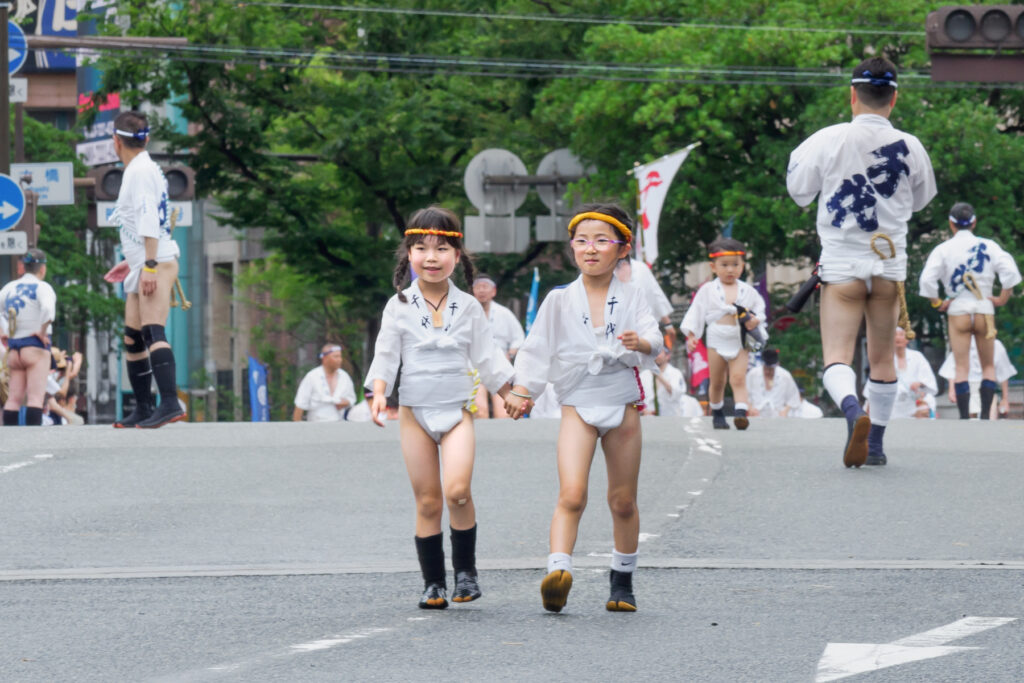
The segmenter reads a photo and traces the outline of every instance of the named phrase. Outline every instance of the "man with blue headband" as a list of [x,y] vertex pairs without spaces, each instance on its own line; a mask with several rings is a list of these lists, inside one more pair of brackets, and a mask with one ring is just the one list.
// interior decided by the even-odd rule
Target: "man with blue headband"
[[[954,384],[955,398],[961,419],[968,419],[970,410],[970,355],[973,339],[981,367],[980,397],[981,401],[980,419],[988,419],[997,384],[995,360],[995,308],[1006,304],[1015,286],[1023,280],[1014,258],[992,240],[974,235],[977,222],[974,208],[968,203],[958,202],[949,211],[949,224],[953,236],[939,245],[930,253],[920,277],[920,294],[930,299],[932,307],[948,315],[948,336],[955,364]],[[997,276],[1001,285],[1001,294],[993,297],[993,288]],[[945,289],[945,301],[939,297],[939,284]]]
[[[137,112],[123,112],[115,119],[113,140],[116,153],[125,167],[113,218],[120,227],[120,243],[124,260],[107,273],[108,281],[123,281],[126,300],[124,338],[128,376],[135,398],[134,411],[113,424],[119,428],[156,428],[185,418],[177,397],[174,355],[166,338],[165,327],[169,313],[172,288],[177,279],[179,248],[170,235],[173,227],[169,214],[167,179],[146,150],[150,128],[145,116]],[[156,381],[161,403],[157,406],[152,394],[152,380]]]
[[[897,375],[893,360],[898,302],[902,325],[912,339],[903,293],[907,259],[906,248],[907,223],[913,213],[924,208],[936,194],[934,174],[928,154],[917,137],[894,128],[889,118],[897,100],[898,84],[895,64],[880,57],[863,61],[853,70],[849,93],[852,121],[822,128],[793,150],[787,171],[787,190],[801,208],[818,198],[816,225],[822,246],[818,269],[822,284],[820,319],[825,370],[822,378],[826,389],[848,419],[848,435],[842,461],[848,468],[887,463],[881,440],[897,399]],[[851,365],[861,324],[866,318],[867,352],[871,373],[866,391],[871,407],[870,418],[862,411],[857,398],[856,374]]]

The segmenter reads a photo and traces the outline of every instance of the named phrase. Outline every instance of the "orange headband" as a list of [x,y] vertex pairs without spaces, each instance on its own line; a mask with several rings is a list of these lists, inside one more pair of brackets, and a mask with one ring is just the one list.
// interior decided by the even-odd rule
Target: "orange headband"
[[576,225],[586,219],[593,219],[605,222],[619,229],[626,237],[628,242],[632,240],[632,231],[621,221],[609,215],[597,212],[585,212],[576,215],[570,222],[568,228],[571,235]]
[[407,236],[413,234],[433,235],[450,237],[463,238],[463,233],[455,231],[448,231],[430,228],[411,228],[406,230],[404,234]]
[[736,255],[741,256],[745,256],[746,252],[744,251],[720,251],[720,252],[709,253],[709,259],[713,259],[719,257]]

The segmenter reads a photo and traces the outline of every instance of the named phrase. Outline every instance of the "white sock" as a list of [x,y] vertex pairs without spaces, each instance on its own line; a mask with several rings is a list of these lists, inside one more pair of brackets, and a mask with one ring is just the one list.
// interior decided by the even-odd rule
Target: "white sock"
[[557,570],[563,570],[572,574],[573,570],[571,554],[563,553],[550,553],[548,559],[547,568],[547,572],[550,573]]
[[823,384],[836,406],[842,408],[843,399],[851,395],[856,396],[856,375],[854,371],[849,365],[841,364],[833,364],[826,369],[822,377]]
[[724,401],[719,401],[721,402],[714,403],[710,403],[710,408],[713,410],[717,410],[722,409],[724,405]]
[[866,393],[870,406],[870,417],[871,423],[881,426],[886,426],[892,415],[898,387],[896,382],[889,383],[869,380]]
[[736,411],[742,410],[744,411],[748,410],[748,406],[746,403],[738,402],[739,403],[735,403],[734,407]]
[[611,569],[619,572],[632,573],[635,569],[637,565],[638,552],[630,553],[622,553],[613,549],[611,565]]

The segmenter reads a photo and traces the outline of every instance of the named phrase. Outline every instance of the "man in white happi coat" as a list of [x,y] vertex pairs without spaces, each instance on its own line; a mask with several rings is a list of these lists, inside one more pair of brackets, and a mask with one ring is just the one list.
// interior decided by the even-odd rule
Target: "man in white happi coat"
[[[895,64],[881,57],[864,60],[854,69],[849,94],[853,121],[829,126],[814,133],[792,152],[787,170],[787,189],[798,206],[807,206],[818,196],[816,227],[822,246],[818,267],[822,285],[820,322],[825,369],[822,382],[833,400],[844,412],[848,425],[848,436],[842,460],[847,467],[886,464],[882,440],[897,394],[897,374],[893,363],[900,285],[906,278],[908,220],[914,212],[923,209],[937,193],[929,155],[915,136],[895,128],[889,119],[897,100],[897,77]],[[860,407],[852,363],[861,324],[866,320],[867,353],[871,371],[867,392],[873,409],[869,418]]]
[[[1009,379],[1017,374],[1017,370],[1010,360],[1005,347],[999,339],[994,339],[993,359],[995,374],[995,380],[1001,391],[1001,399],[998,405],[998,414],[1007,415],[1009,408]],[[983,375],[976,342],[972,336],[969,354],[969,368],[967,378],[970,394],[968,410],[969,416],[978,416],[981,410],[981,404],[979,391]],[[956,403],[954,380],[956,373],[956,365],[954,355],[949,352],[937,374],[948,381],[948,396],[951,403]]]
[[[949,224],[953,236],[938,246],[930,253],[920,277],[920,294],[929,298],[933,307],[947,314],[949,340],[955,361],[954,391],[961,419],[969,419],[970,388],[968,380],[969,348],[973,343],[981,362],[982,374],[980,390],[981,402],[981,419],[987,419],[997,385],[993,357],[993,343],[995,339],[994,316],[995,308],[1006,304],[1015,286],[1023,280],[1014,259],[995,242],[975,235],[977,220],[974,209],[970,204],[959,202],[950,209]],[[1000,295],[993,297],[993,286],[997,276],[1002,288]],[[939,298],[939,284],[944,288],[947,300]]]
[[342,346],[334,344],[325,344],[319,355],[321,364],[306,374],[299,385],[294,402],[293,421],[302,421],[304,413],[308,413],[306,421],[339,421],[343,419],[345,410],[354,404],[356,397],[353,383],[349,375],[341,369],[342,359]]
[[[516,353],[525,339],[524,329],[515,315],[510,309],[494,301],[497,294],[497,284],[488,274],[478,273],[474,278],[472,293],[483,308],[486,316],[490,323],[494,340],[510,362],[514,360]],[[490,395],[481,384],[476,396],[477,417],[507,418],[503,399],[497,395]]]
[[746,382],[750,397],[751,416],[770,417],[790,417],[791,413],[800,409],[802,402],[800,392],[790,372],[779,365],[779,353],[777,349],[765,349],[761,355],[762,365],[751,369],[747,374]]

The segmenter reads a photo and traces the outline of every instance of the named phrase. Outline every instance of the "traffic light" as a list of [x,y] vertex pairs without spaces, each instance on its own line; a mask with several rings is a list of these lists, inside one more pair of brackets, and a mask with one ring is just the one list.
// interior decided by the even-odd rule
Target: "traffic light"
[[1024,82],[1024,5],[966,5],[942,7],[928,14],[926,21],[926,44],[932,59],[932,81]]
[[[194,199],[195,194],[194,170],[185,166],[161,166],[168,184],[168,198],[172,201],[182,201]],[[95,179],[94,194],[97,201],[116,201],[123,177],[124,167],[105,166],[89,170],[87,176]]]

